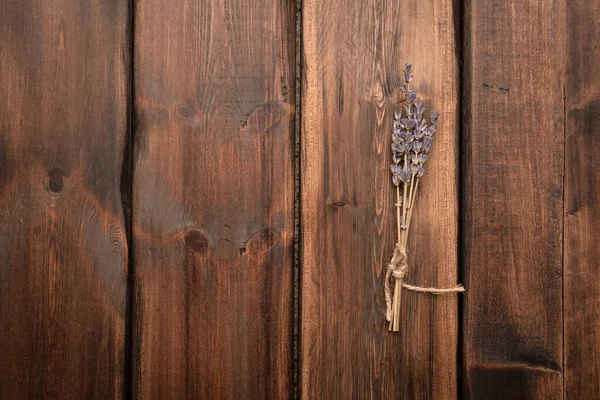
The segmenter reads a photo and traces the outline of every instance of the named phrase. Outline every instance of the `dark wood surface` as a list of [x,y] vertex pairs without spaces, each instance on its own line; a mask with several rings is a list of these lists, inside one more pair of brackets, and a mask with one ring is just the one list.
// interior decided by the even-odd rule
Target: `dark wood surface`
[[[142,0],[130,1],[0,0],[0,399],[42,398],[289,398],[299,392],[301,398],[506,399],[600,399],[600,363],[597,222],[600,218],[598,179],[600,135],[595,119],[600,116],[599,6],[594,1],[466,0],[378,0],[302,1],[299,21],[296,0]],[[401,332],[390,333],[384,320],[383,274],[396,240],[394,202],[389,172],[391,115],[399,106],[403,64],[410,60],[415,66],[415,86],[429,108],[440,108],[440,124],[420,190],[409,242],[409,284],[449,288],[464,279],[466,295],[433,296],[403,291]],[[293,266],[299,267],[299,283],[293,280]],[[301,165],[295,167],[295,151],[300,151]],[[296,110],[297,94],[302,98],[302,110]]]
[[563,399],[562,354],[562,245],[564,120],[563,111],[562,13],[559,3],[518,0],[469,0],[465,11],[466,33],[464,100],[465,143],[463,156],[465,176],[463,212],[464,266],[467,288],[463,322],[464,354],[464,397],[470,399]]
[[600,219],[600,182],[597,171],[600,167],[600,126],[596,122],[600,117],[600,55],[597,50],[600,37],[600,27],[598,23],[600,5],[594,1],[568,2],[567,21],[565,108],[566,113],[564,235],[564,338],[565,398],[570,399],[600,399],[600,313],[600,292],[598,288],[598,273],[600,265],[600,248],[598,244],[600,237],[598,230]]
[[[301,393],[303,398],[382,398],[449,399],[457,396],[457,295],[435,297],[405,291],[403,299],[403,325],[399,333],[389,333],[384,317],[383,276],[396,240],[394,202],[389,167],[392,111],[398,111],[404,62],[411,61],[415,64],[416,88],[422,93],[427,107],[440,107],[443,115],[429,166],[432,172],[424,177],[409,245],[411,270],[408,283],[427,286],[454,286],[457,279],[457,228],[458,214],[457,165],[458,81],[454,18],[458,11],[450,1],[425,1],[407,11],[398,1],[351,1],[335,2],[303,1],[302,149],[302,243],[303,247],[301,291]],[[430,19],[432,30],[417,31],[415,21]]]
[[135,11],[135,144],[133,228],[135,273],[134,292],[134,389],[137,398],[288,398],[292,391],[292,261],[294,238],[294,189],[295,3],[275,0],[245,1],[180,1],[176,6],[160,0],[140,0]]
[[0,392],[1,399],[84,398],[118,398],[123,394],[127,266],[127,244],[120,190],[127,124],[127,78],[129,65],[127,1],[5,0],[0,3]]

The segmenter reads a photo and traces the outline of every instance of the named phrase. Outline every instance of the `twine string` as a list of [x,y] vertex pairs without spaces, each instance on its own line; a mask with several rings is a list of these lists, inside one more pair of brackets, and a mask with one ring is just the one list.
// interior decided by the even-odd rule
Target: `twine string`
[[392,258],[388,264],[386,273],[384,290],[387,308],[386,315],[387,322],[392,320],[393,300],[393,292],[396,284],[400,284],[405,289],[417,292],[435,294],[441,294],[461,292],[465,291],[464,287],[461,284],[451,288],[438,288],[414,286],[403,282],[408,273],[407,254],[405,249],[401,249],[396,245]]

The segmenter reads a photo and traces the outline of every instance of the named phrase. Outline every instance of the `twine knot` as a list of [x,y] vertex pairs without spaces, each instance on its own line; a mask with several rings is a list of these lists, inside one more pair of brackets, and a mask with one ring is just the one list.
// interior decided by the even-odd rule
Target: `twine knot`
[[401,251],[395,251],[392,259],[388,265],[388,268],[391,272],[391,276],[397,280],[402,280],[406,277],[408,269],[408,265],[406,261],[407,259],[405,251],[399,250]]
[[384,290],[387,308],[386,315],[387,322],[392,320],[392,296],[393,298],[392,290],[393,292],[396,283],[402,284],[408,272],[407,255],[406,250],[400,248],[396,245],[392,258],[388,264],[386,274]]
[[[394,303],[393,305],[394,295],[393,293],[396,288],[400,289],[403,287],[411,291],[434,294],[438,294],[464,292],[464,288],[461,284],[451,288],[436,288],[415,286],[403,283],[408,273],[407,253],[405,249],[401,249],[397,244],[392,257],[388,264],[385,279],[384,291],[387,309],[386,314],[386,321],[391,322],[393,318],[399,318],[399,306],[396,310],[397,315],[394,315]],[[398,297],[398,301],[401,299]]]

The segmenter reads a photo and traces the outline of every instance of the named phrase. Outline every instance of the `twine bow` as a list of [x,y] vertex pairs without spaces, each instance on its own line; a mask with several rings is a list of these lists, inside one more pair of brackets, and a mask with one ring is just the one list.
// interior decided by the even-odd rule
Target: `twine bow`
[[[387,308],[386,315],[386,319],[389,323],[394,319],[399,318],[399,307],[393,303],[395,297],[400,302],[400,291],[402,287],[412,291],[433,294],[440,294],[460,292],[465,292],[464,286],[460,285],[450,288],[439,288],[415,286],[404,283],[404,280],[408,273],[407,254],[406,250],[396,245],[393,255],[388,265],[386,273],[384,290]],[[399,293],[391,293],[396,290]]]

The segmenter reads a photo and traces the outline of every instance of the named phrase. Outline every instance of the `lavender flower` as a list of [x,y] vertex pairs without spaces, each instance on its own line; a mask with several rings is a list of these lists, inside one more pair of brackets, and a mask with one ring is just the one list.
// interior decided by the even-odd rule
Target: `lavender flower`
[[390,168],[392,175],[392,179],[395,186],[399,186],[400,182],[401,182],[400,175],[402,168],[400,165],[394,164],[390,166]]
[[431,147],[432,143],[432,138],[433,137],[427,136],[423,138],[423,151],[426,153],[428,153]]
[[423,148],[423,142],[419,141],[415,141],[413,144],[413,151],[418,154]]
[[431,112],[429,116],[429,124],[424,116],[426,111],[423,102],[411,88],[410,84],[413,80],[413,64],[407,63],[404,70],[404,82],[399,89],[404,93],[405,103],[400,111],[394,112],[394,117],[391,146],[393,163],[390,168],[393,183],[396,187],[397,227],[398,241],[396,251],[386,274],[386,297],[387,311],[386,316],[390,324],[390,330],[399,331],[399,307],[392,307],[392,293],[389,285],[393,284],[394,294],[399,300],[402,286],[402,280],[392,273],[396,272],[396,264],[400,262],[399,254],[404,254],[403,262],[406,262],[406,249],[411,220],[420,181],[425,172],[424,165],[428,159],[428,154],[431,148],[436,131],[439,115],[438,111]]
[[[404,71],[404,81],[400,89],[405,95],[405,103],[400,111],[395,111],[393,124],[391,149],[394,163],[390,168],[393,182],[396,187],[402,184],[413,185],[414,179],[422,177],[424,173],[423,165],[427,160],[427,154],[431,148],[440,112],[436,111],[430,113],[428,125],[424,117],[425,109],[423,102],[411,88],[410,83],[414,80],[412,63],[406,63]],[[410,192],[409,197],[415,195]],[[404,203],[410,199],[403,199]]]
[[404,168],[400,170],[399,175],[400,179],[405,183],[409,183],[411,179],[412,175],[412,173],[409,168]]

